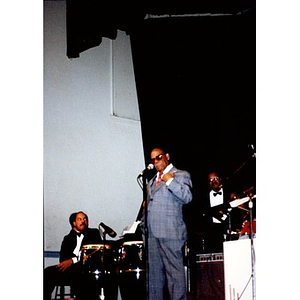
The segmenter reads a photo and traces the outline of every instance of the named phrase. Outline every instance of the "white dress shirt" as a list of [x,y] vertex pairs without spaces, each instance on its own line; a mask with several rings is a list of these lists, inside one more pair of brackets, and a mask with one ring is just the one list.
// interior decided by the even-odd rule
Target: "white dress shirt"
[[[163,175],[167,173],[173,168],[173,164],[172,163],[168,165],[163,172]],[[171,183],[174,178],[170,178],[166,183],[167,186]],[[159,171],[157,174],[156,180],[157,182],[159,175]]]
[[77,243],[75,249],[73,251],[73,255],[74,253],[76,257],[73,257],[72,259],[74,264],[80,261],[80,257],[79,253],[80,255],[81,244],[84,237],[84,236],[82,233],[79,237],[77,234],[76,238],[77,236]]
[[[211,190],[209,194],[210,200],[210,206],[212,207],[223,204],[224,203],[223,190],[222,188],[218,191],[221,192],[221,195],[217,194],[218,195],[214,196],[215,191]],[[213,218],[213,223],[222,223],[219,220],[213,217],[212,220]]]

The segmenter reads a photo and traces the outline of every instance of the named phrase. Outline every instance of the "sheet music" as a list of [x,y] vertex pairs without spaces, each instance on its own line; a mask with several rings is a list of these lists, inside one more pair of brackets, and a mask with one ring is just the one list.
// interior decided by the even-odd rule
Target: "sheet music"
[[121,236],[124,236],[126,234],[134,234],[136,232],[137,226],[142,222],[140,221],[136,221],[131,225],[129,225],[124,228]]

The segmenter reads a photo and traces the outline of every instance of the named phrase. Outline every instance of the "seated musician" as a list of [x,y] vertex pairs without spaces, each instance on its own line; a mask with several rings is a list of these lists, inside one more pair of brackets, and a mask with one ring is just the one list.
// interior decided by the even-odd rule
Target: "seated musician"
[[98,244],[102,241],[100,233],[98,229],[88,227],[88,216],[82,211],[70,214],[69,221],[72,228],[68,235],[65,236],[61,245],[59,264],[45,268],[44,273],[44,300],[51,300],[51,295],[55,286],[59,286],[67,283],[71,285],[77,300],[87,299],[84,290],[84,285],[82,282],[82,266],[79,255],[82,245],[91,244]]

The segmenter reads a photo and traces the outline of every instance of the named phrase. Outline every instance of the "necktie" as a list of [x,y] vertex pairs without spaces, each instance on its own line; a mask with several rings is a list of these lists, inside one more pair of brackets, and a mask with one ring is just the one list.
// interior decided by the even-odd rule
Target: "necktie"
[[163,173],[161,172],[159,172],[157,182],[156,180],[156,185],[159,185],[161,183],[162,179],[162,177]]
[[222,195],[222,192],[217,192],[213,193],[214,197],[218,195],[218,194],[221,195]]

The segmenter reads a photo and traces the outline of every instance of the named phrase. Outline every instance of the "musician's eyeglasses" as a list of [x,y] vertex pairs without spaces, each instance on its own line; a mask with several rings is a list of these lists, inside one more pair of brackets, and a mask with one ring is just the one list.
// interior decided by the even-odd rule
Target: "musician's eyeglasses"
[[159,154],[161,155],[157,155],[156,157],[150,159],[150,163],[154,164],[156,160],[157,161],[160,161],[163,157],[164,154]]
[[216,176],[216,177],[211,178],[207,181],[211,182],[215,180],[219,180],[219,177]]

